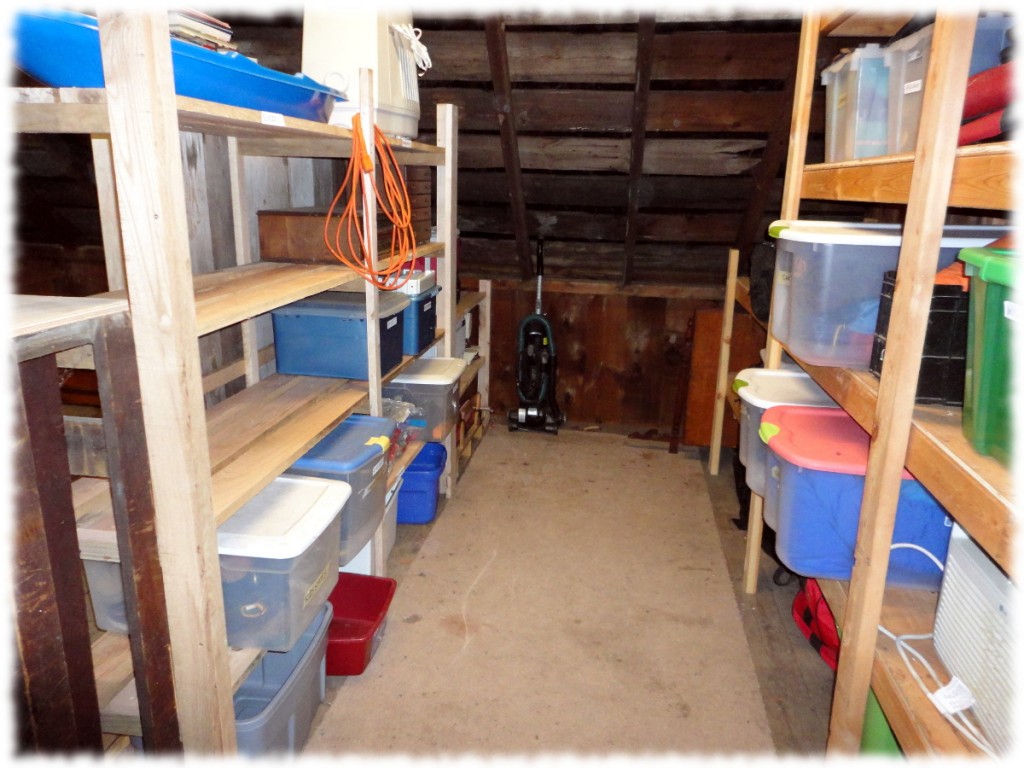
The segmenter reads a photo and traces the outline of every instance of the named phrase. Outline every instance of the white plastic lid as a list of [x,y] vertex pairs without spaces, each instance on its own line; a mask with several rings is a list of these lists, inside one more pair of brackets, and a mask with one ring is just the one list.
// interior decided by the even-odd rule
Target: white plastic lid
[[743,400],[759,408],[765,409],[778,405],[801,405],[823,407],[839,407],[828,394],[805,372],[779,369],[748,368],[741,371],[735,376],[733,388]]
[[219,554],[284,560],[296,557],[308,548],[340,512],[351,493],[351,486],[343,481],[291,476],[281,476],[275,479],[219,527],[217,532]]
[[[220,555],[237,555],[275,559],[289,559],[302,553],[338,515],[351,493],[351,486],[343,481],[280,475],[218,528],[218,551]],[[79,545],[82,558],[120,562],[112,509],[106,506],[101,510],[87,515],[77,521]]]
[[[902,227],[897,224],[854,223],[827,221],[778,220],[769,227],[770,234],[778,239],[800,242],[842,244],[870,246],[899,246],[902,241]],[[997,226],[946,226],[944,230],[941,246],[945,248],[955,248],[976,247],[988,244],[1010,233],[1010,228]]]
[[840,58],[821,71],[821,83],[827,85],[832,76],[846,68],[853,70],[858,69],[860,60],[864,58],[884,58],[884,50],[877,43],[867,43]]
[[467,364],[463,358],[452,358],[438,357],[436,358],[420,358],[414,361],[400,374],[393,379],[391,383],[398,384],[415,384],[450,385],[460,378]]

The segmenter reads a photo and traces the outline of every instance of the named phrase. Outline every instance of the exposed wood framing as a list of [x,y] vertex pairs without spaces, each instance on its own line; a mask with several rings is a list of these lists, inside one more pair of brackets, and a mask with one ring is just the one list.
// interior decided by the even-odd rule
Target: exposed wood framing
[[633,262],[637,234],[640,191],[640,180],[643,168],[646,131],[655,30],[654,17],[645,16],[639,21],[637,33],[636,64],[631,131],[628,190],[625,235],[622,285],[629,285],[633,279]]
[[494,18],[488,18],[485,23],[488,59],[493,87],[494,108],[500,131],[501,149],[508,187],[508,196],[514,228],[519,269],[521,276],[525,279],[533,274],[520,165],[519,144],[516,127],[504,21]]

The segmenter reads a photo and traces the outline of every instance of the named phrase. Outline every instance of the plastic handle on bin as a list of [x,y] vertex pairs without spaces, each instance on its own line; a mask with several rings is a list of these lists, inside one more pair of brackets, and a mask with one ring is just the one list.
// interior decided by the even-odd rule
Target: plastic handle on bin
[[738,392],[742,387],[749,386],[748,382],[738,378],[734,379],[732,387],[734,392]]
[[375,436],[370,438],[363,444],[367,446],[379,446],[382,452],[386,452],[390,447],[390,439],[386,436]]
[[758,430],[758,435],[765,444],[769,443],[770,439],[778,435],[781,431],[780,426],[762,421]]

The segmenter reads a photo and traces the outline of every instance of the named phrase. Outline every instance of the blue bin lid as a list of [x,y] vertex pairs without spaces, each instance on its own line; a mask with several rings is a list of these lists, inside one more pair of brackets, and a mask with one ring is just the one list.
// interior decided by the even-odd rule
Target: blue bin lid
[[[291,303],[273,311],[277,313],[338,317],[364,321],[366,316],[366,307],[365,294],[334,291],[328,291]],[[409,304],[409,298],[403,294],[394,292],[381,293],[379,301],[379,314],[381,318],[387,318],[402,312]]]
[[354,414],[347,418],[304,455],[293,464],[292,469],[302,471],[348,473],[359,468],[376,457],[387,454],[396,423],[393,419]]
[[434,297],[440,293],[443,288],[439,285],[435,285],[430,288],[418,294],[409,294],[408,297],[412,303],[420,303]]

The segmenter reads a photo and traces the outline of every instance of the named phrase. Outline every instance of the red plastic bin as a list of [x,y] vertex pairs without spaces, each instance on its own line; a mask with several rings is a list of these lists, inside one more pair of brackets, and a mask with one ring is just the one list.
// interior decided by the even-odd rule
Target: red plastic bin
[[351,676],[363,674],[383,636],[385,618],[397,585],[394,579],[342,572],[338,576],[338,582],[328,598],[334,610],[333,618],[329,627],[325,660],[327,676]]

